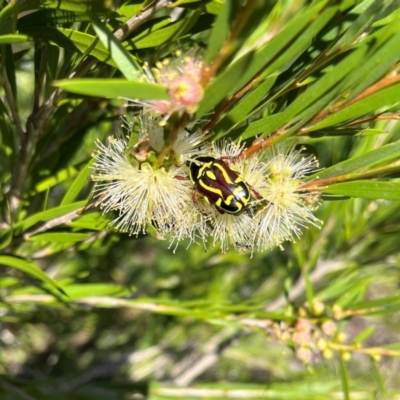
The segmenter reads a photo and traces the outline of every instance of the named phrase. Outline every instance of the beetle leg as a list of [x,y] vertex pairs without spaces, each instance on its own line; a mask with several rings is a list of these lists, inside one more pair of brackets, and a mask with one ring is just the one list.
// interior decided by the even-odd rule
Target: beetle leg
[[254,196],[257,200],[263,200],[263,198],[259,192],[252,186],[247,183],[248,188],[249,187],[252,192]]

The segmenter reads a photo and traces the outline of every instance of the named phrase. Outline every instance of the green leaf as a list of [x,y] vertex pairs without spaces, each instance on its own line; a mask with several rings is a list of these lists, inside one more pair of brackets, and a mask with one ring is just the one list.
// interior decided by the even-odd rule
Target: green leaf
[[351,286],[347,288],[347,289],[342,295],[335,303],[344,308],[362,299],[370,283],[370,278],[365,278],[357,282],[352,282]]
[[34,10],[40,8],[54,8],[60,10],[64,10],[81,13],[94,12],[100,12],[109,11],[113,6],[112,0],[104,0],[100,1],[96,0],[45,0],[47,1],[39,0],[26,0],[21,2],[17,2],[18,6],[18,11],[20,12],[28,10]]
[[352,340],[352,344],[355,345],[360,344],[370,337],[374,332],[376,328],[376,326],[375,325],[371,325],[363,330]]
[[63,287],[68,296],[71,300],[75,300],[80,298],[84,298],[98,296],[107,296],[120,297],[129,294],[128,290],[124,287],[113,284],[105,283],[88,283],[84,284],[74,284]]
[[331,53],[340,48],[348,45],[354,43],[358,39],[360,34],[368,29],[369,26],[371,25],[379,10],[382,6],[382,2],[377,2],[373,0],[367,0],[369,1],[364,1],[355,7],[350,11],[349,16],[357,15],[357,17],[348,27],[346,31],[343,35],[334,45],[330,50],[330,54]]
[[330,185],[322,189],[323,193],[333,194],[352,197],[370,199],[395,200],[400,200],[400,183],[377,181],[372,181],[362,180],[360,181],[339,183]]
[[[310,42],[331,16],[329,11],[321,17],[319,13],[327,4],[327,0],[318,1],[318,2],[304,12],[299,13],[276,35],[264,46],[254,52],[249,60],[246,71],[242,75],[231,87],[231,93],[235,92],[252,79],[257,74],[262,70],[264,76],[276,75],[289,67],[304,50],[308,47]],[[236,62],[240,62],[239,58]]]
[[367,170],[377,165],[386,164],[392,161],[397,160],[400,156],[400,141],[388,144],[366,153],[363,155],[351,158],[335,165],[322,171],[318,172],[308,177],[310,180],[318,178],[319,179],[324,179],[348,174],[358,170]]
[[83,169],[79,174],[71,186],[70,186],[61,203],[61,205],[71,204],[76,198],[83,188],[87,183],[92,171],[91,167],[95,160],[91,160]]
[[43,241],[59,243],[73,243],[86,240],[92,235],[89,233],[81,233],[59,232],[52,232],[50,233],[40,233],[29,237],[28,241]]
[[250,60],[253,57],[251,52],[236,62],[219,75],[206,87],[203,98],[199,105],[199,109],[196,113],[196,118],[199,118],[214,108],[221,100],[225,98],[232,87],[232,82],[236,82],[244,74],[248,67]]
[[47,178],[35,184],[34,189],[30,192],[30,196],[50,189],[56,185],[70,178],[75,175],[77,171],[76,167],[71,166],[56,172],[54,175]]
[[199,108],[196,113],[196,118],[199,118],[212,109],[223,99],[225,98],[232,88],[232,82],[237,82],[247,69],[251,59],[253,57],[253,53],[248,53],[219,75],[207,86],[204,92],[204,96],[199,105]]
[[19,43],[28,42],[33,40],[26,35],[14,34],[9,34],[7,35],[1,35],[0,38],[0,45],[4,44],[8,44]]
[[223,46],[229,35],[230,29],[230,21],[234,7],[233,2],[229,1],[224,1],[222,8],[218,15],[211,32],[211,34],[208,40],[208,45],[207,50],[205,56],[205,61],[210,64],[216,57],[220,51]]
[[[281,72],[289,67],[302,52],[307,49],[311,41],[320,30],[326,25],[336,12],[336,8],[329,8],[316,18],[315,15],[321,8],[326,3],[322,0],[319,4],[301,15],[301,18],[291,21],[285,30],[285,34],[281,33],[274,37],[262,50],[258,50],[254,52],[249,52],[240,58],[227,68],[206,88],[203,100],[200,104],[196,117],[200,117],[213,108],[224,98],[228,95],[232,95],[251,79],[270,62],[271,63],[263,73],[264,76],[272,76],[274,80],[278,71]],[[306,31],[298,35],[292,33],[297,30],[300,31],[306,27],[309,21],[314,21],[308,27]],[[289,46],[291,40],[295,41],[287,50],[284,46]],[[274,54],[283,53],[278,57],[274,58]]]
[[46,283],[60,291],[60,292],[65,293],[62,288],[59,287],[56,282],[45,273],[33,263],[17,257],[11,256],[0,256],[0,264],[15,268],[24,272]]
[[[30,13],[25,15],[18,19],[17,26],[18,30],[23,30],[29,27],[38,26],[36,27],[51,26],[58,26],[66,24],[71,24],[77,22],[86,22],[90,21],[88,13],[82,13],[64,10],[56,9],[40,9],[35,12]],[[109,19],[113,18],[117,18],[120,16],[118,13],[107,10],[103,12],[96,14],[105,16]]]
[[74,228],[89,229],[87,230],[99,231],[106,230],[111,220],[99,212],[93,212],[86,214],[68,224]]
[[216,134],[213,140],[219,139],[230,132],[236,126],[247,118],[249,113],[253,110],[266,95],[276,81],[276,76],[268,78],[255,87],[247,96],[228,112],[224,118],[215,126],[214,130]]
[[400,84],[396,84],[367,97],[348,106],[344,105],[343,109],[339,111],[306,129],[305,132],[309,132],[321,129],[339,124],[346,121],[350,121],[369,113],[378,111],[382,112],[394,105],[400,102],[399,94],[400,90]]
[[380,299],[372,300],[365,301],[354,304],[352,304],[351,307],[347,307],[352,310],[361,310],[370,309],[374,311],[375,311],[380,308],[387,308],[395,306],[400,307],[400,296],[395,296],[393,297],[385,297]]
[[[128,40],[127,43],[126,49],[136,49],[134,50],[160,46],[172,39],[177,39],[185,34],[194,26],[200,15],[200,13],[196,13],[189,18],[180,19],[172,23],[170,23],[165,27],[165,19],[159,24],[159,28],[157,30],[156,26],[152,26],[139,34],[138,36]],[[166,19],[170,21],[170,18]]]
[[241,133],[241,139],[247,139],[253,137],[261,133],[266,131],[266,127],[268,127],[268,131],[274,132],[280,127],[286,123],[287,119],[286,114],[283,112],[277,113],[260,119],[250,123],[244,129]]
[[352,91],[352,96],[354,96],[366,89],[393,69],[393,66],[399,61],[400,43],[400,32],[398,28],[400,21],[396,21],[377,32],[376,36],[372,34],[364,44],[364,47],[368,47],[368,55],[358,67],[348,76],[347,81],[354,82],[358,81],[359,83]]
[[90,96],[110,98],[117,98],[140,99],[148,100],[152,99],[157,100],[168,100],[169,98],[165,87],[159,85],[143,82],[128,81],[121,79],[83,79],[78,79],[62,80],[54,82],[54,86],[60,87],[64,90],[74,93]]
[[126,79],[130,81],[137,81],[143,75],[143,71],[135,58],[130,54],[126,50],[110,31],[107,28],[93,13],[89,13],[90,20],[96,33],[103,45],[108,51],[111,57]]
[[[288,122],[303,119],[306,121],[310,119],[320,111],[330,104],[333,99],[345,89],[343,86],[343,79],[361,63],[366,53],[366,48],[362,47],[356,51],[352,52],[325,75],[313,84],[309,86],[307,90],[293,101],[283,113],[284,113]],[[263,134],[268,135],[274,131],[269,128]]]
[[41,26],[39,27],[29,27],[26,29],[21,29],[22,32],[36,39],[45,41],[59,46],[68,50],[82,54],[87,52],[92,56],[103,62],[115,67],[116,65],[109,52],[98,39],[97,37],[86,33],[80,32],[76,30],[59,27],[60,28]]
[[12,2],[4,7],[0,12],[0,34],[14,34],[15,32],[17,17],[18,13],[17,8],[16,9],[17,3],[16,2]]
[[347,370],[345,362],[339,353],[339,359],[340,369],[339,367],[340,376],[342,384],[342,388],[344,397],[344,400],[350,400],[350,394],[349,379]]
[[20,222],[13,225],[14,230],[17,234],[22,231],[26,230],[34,225],[39,222],[43,222],[51,220],[65,215],[83,208],[87,204],[87,200],[82,201],[78,202],[62,206],[57,207],[40,212],[29,217]]

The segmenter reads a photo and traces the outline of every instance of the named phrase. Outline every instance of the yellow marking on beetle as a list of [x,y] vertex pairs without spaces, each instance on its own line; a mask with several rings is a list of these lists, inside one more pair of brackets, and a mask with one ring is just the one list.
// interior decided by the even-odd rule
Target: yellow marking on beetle
[[229,184],[233,184],[235,182],[232,182],[232,181],[227,173],[225,168],[221,165],[215,162],[214,165],[216,167],[220,170],[223,176],[225,181]]
[[224,201],[227,205],[231,205],[232,201],[234,198],[234,196],[233,195],[229,195]]
[[211,187],[207,185],[201,180],[198,181],[201,186],[208,191],[211,192],[215,193],[222,197],[223,197],[222,191],[219,189]]
[[220,197],[215,203],[216,205],[220,207],[222,203],[222,199]]
[[217,180],[217,179],[214,173],[210,170],[209,170],[207,171],[206,172],[206,176],[211,179],[213,180]]
[[243,179],[239,176],[235,179],[234,183],[239,183],[243,182]]
[[245,205],[249,200],[250,196],[246,196],[246,197],[242,195],[244,190],[243,187],[238,187],[234,189],[233,192],[234,195],[240,198],[240,201],[244,203]]
[[212,164],[212,162],[207,162],[209,163],[202,164],[198,171],[198,173],[196,179],[199,180],[203,174],[205,169],[210,168]]

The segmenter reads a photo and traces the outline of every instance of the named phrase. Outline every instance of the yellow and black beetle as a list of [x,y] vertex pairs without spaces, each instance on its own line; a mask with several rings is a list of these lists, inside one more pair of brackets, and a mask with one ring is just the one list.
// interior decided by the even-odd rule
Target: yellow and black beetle
[[248,210],[249,202],[251,198],[251,190],[249,185],[236,172],[232,170],[224,160],[209,156],[201,156],[193,160],[188,162],[190,179],[194,185],[193,190],[193,199],[196,204],[196,192],[200,193],[210,203],[214,205],[221,214],[226,213],[234,215],[239,215],[243,212]]

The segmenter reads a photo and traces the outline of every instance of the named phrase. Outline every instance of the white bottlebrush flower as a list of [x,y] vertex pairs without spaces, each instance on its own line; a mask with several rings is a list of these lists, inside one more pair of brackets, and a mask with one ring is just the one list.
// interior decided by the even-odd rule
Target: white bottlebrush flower
[[[301,158],[301,150],[295,150],[284,145],[273,146],[245,159],[241,156],[244,147],[229,141],[222,141],[219,145],[205,143],[200,133],[191,134],[188,130],[168,131],[159,125],[159,118],[140,116],[140,131],[138,143],[129,149],[125,139],[110,137],[108,146],[99,143],[94,156],[96,161],[92,178],[96,183],[95,192],[100,206],[104,212],[115,211],[119,214],[112,224],[116,229],[135,235],[147,233],[149,224],[153,226],[160,238],[169,233],[172,247],[185,239],[197,243],[203,243],[205,249],[208,245],[219,246],[223,253],[232,247],[238,251],[257,249],[261,251],[299,237],[303,229],[311,224],[319,227],[320,223],[313,215],[315,207],[308,202],[310,194],[302,191],[301,186],[306,175],[316,169],[317,163],[314,157]],[[243,179],[252,194],[244,212],[236,214],[224,213],[203,194],[196,193],[194,183],[190,181],[188,161],[195,161],[198,156],[209,156],[222,160]]]
[[[253,248],[255,230],[257,225],[254,221],[250,212],[245,212],[238,215],[226,213],[221,213],[215,206],[211,204],[202,196],[197,196],[198,207],[201,213],[206,216],[209,228],[207,232],[208,239],[203,237],[205,242],[210,243],[214,246],[220,246],[222,252],[226,252],[231,247],[239,251],[247,250]],[[244,162],[238,158],[243,148],[233,142],[224,140],[219,143],[212,146],[209,154],[218,159],[223,158],[227,165],[242,176],[241,172]]]
[[310,193],[303,192],[300,188],[303,179],[311,172],[315,172],[318,167],[318,162],[314,156],[302,157],[302,149],[298,150],[283,144],[279,144],[262,151],[257,157],[261,157],[262,170],[266,172],[264,180],[259,186],[255,182],[255,186],[262,197],[268,201],[257,212],[254,218],[258,225],[255,240],[256,247],[261,251],[280,244],[284,241],[293,240],[301,235],[302,231],[310,225],[319,227],[322,223],[313,214],[316,208],[316,204],[311,204],[308,200]]
[[181,172],[179,167],[172,167],[167,170],[163,168],[155,168],[146,162],[140,163],[135,159],[127,154],[127,141],[110,136],[108,147],[98,142],[98,150],[93,154],[96,161],[92,178],[96,183],[95,190],[98,203],[104,212],[115,211],[120,215],[111,223],[116,229],[135,235],[146,232],[146,225],[153,224],[160,237],[187,222],[183,220],[184,211],[188,211],[193,208],[191,196],[191,186],[176,178]]
[[196,132],[192,133],[187,130],[183,129],[178,132],[177,137],[171,147],[172,152],[173,152],[177,162],[181,165],[187,161],[196,159],[197,157],[204,156],[212,154],[212,146],[206,142],[205,143],[201,132]]
[[169,96],[169,100],[159,100],[135,101],[135,103],[143,106],[146,111],[150,111],[163,116],[162,124],[173,114],[171,113],[184,111],[191,115],[196,111],[199,103],[203,96],[204,91],[201,82],[202,74],[204,65],[202,60],[194,55],[194,53],[184,55],[178,51],[176,59],[165,59],[161,62],[158,62],[154,68],[150,68],[146,63],[143,67],[146,74],[146,80],[151,83],[159,84],[166,88]]
[[[106,212],[115,211],[120,215],[111,223],[116,229],[135,235],[146,232],[149,224],[155,227],[159,237],[163,237],[167,233],[172,233],[172,240],[178,242],[188,237],[192,241],[197,241],[199,233],[203,239],[207,233],[206,219],[194,206],[192,197],[193,191],[193,186],[187,174],[187,169],[185,162],[191,157],[195,157],[209,151],[209,146],[203,145],[200,134],[192,134],[188,131],[182,130],[177,133],[175,142],[169,148],[165,138],[165,128],[159,125],[159,118],[141,115],[138,119],[140,130],[138,143],[129,148],[127,140],[110,136],[108,146],[98,143],[98,149],[93,155],[96,160],[91,178],[96,182],[95,191],[99,206]],[[159,155],[168,149],[163,160],[159,160]]]
[[286,145],[275,145],[246,159],[240,157],[243,147],[228,141],[224,141],[214,147],[214,154],[216,158],[223,158],[230,168],[238,173],[251,190],[252,198],[247,206],[247,211],[239,215],[229,214],[220,214],[214,207],[209,214],[211,229],[210,234],[213,238],[213,244],[219,242],[223,252],[231,246],[240,251],[244,249],[258,250],[262,251],[276,246],[287,240],[292,240],[300,236],[303,229],[310,225],[320,226],[320,221],[312,214],[316,207],[308,202],[310,193],[305,193],[300,190],[303,178],[318,167],[318,163],[314,157],[302,157],[301,150],[296,150]]

